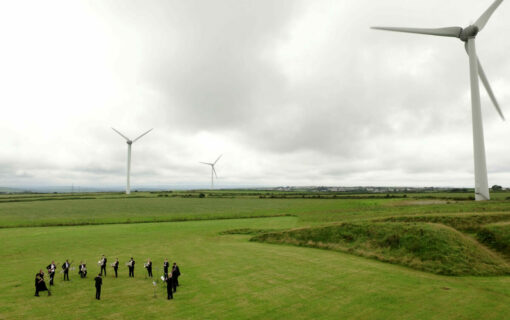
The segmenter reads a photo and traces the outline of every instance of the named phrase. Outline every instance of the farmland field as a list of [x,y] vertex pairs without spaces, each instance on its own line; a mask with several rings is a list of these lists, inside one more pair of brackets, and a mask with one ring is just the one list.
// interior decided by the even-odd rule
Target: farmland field
[[[235,195],[196,197],[159,197],[151,193],[129,198],[120,195],[68,196],[57,195],[21,197],[0,196],[0,286],[0,319],[122,319],[126,318],[185,319],[337,319],[341,318],[374,319],[503,319],[510,311],[510,279],[508,275],[486,277],[472,276],[453,277],[434,274],[341,252],[298,246],[252,242],[250,234],[223,234],[225,230],[258,229],[272,231],[379,219],[399,219],[400,224],[411,216],[423,223],[423,217],[446,215],[445,222],[460,217],[505,215],[510,213],[510,201],[506,201],[507,193],[496,194],[498,200],[481,203],[453,200],[460,195],[421,195],[389,198],[360,196],[350,199],[292,197],[270,198],[240,193]],[[54,259],[59,268],[65,258],[87,262],[90,272],[87,279],[80,279],[75,270],[70,272],[71,281],[63,282],[58,272],[51,297],[34,298],[34,273]],[[174,300],[166,301],[164,285],[159,281],[155,297],[151,279],[146,279],[143,264],[149,256],[154,261],[154,277],[161,276],[163,258],[178,262],[181,268],[180,286]],[[117,256],[120,261],[119,278],[113,280],[111,266],[104,282],[101,302],[94,299],[93,275],[99,271],[96,263],[103,253],[112,263]],[[129,279],[124,264],[132,256],[136,259],[135,279]],[[473,231],[466,231],[466,236],[475,238]]]

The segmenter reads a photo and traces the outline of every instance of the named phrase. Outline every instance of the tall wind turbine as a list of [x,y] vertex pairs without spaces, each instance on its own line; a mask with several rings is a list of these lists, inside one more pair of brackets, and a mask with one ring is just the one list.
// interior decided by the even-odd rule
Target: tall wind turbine
[[199,163],[205,164],[211,166],[211,189],[215,188],[214,187],[214,177],[215,175],[217,179],[218,178],[217,174],[215,170],[215,166],[216,164],[222,156],[221,154],[213,163],[201,162]]
[[130,181],[131,161],[131,148],[132,144],[154,129],[151,129],[142,134],[135,139],[131,140],[123,134],[114,128],[112,127],[113,130],[125,139],[128,146],[127,157],[127,177],[126,194],[130,194]]
[[480,17],[474,24],[465,28],[457,27],[450,27],[433,29],[411,28],[385,27],[372,27],[372,29],[419,34],[458,38],[465,43],[465,48],[469,58],[471,91],[472,113],[473,138],[474,156],[475,182],[475,200],[490,200],[488,184],[486,161],[482,120],[480,96],[479,81],[479,76],[496,109],[502,119],[505,119],[489,83],[486,75],[477,56],[475,42],[476,37],[480,31],[482,31],[492,15],[503,0],[496,0]]

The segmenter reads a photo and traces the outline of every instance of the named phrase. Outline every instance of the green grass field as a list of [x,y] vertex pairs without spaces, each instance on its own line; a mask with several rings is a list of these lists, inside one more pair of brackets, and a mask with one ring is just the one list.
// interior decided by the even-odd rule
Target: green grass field
[[[430,194],[420,194],[413,198],[407,197],[364,199],[367,195],[360,195],[361,199],[305,198],[259,198],[255,196],[243,196],[243,192],[239,197],[224,196],[220,194],[210,198],[187,197],[157,197],[152,194],[142,194],[131,197],[116,194],[96,195],[54,195],[59,200],[51,200],[53,195],[8,196],[0,196],[0,228],[11,227],[79,225],[121,223],[160,222],[255,217],[289,215],[298,216],[303,224],[312,224],[380,217],[386,217],[402,215],[417,215],[435,213],[448,213],[455,214],[485,212],[510,212],[510,202],[505,200],[494,200],[490,204],[471,201],[456,201],[444,200],[452,197],[463,198],[461,194],[436,194],[432,200]],[[506,198],[510,193],[499,193],[497,198]]]
[[[359,199],[260,199],[255,196],[195,198],[146,196],[134,199],[121,196],[96,195],[94,199],[72,199],[0,202],[0,319],[122,319],[126,318],[181,319],[424,319],[504,319],[510,311],[510,276],[477,277],[469,276],[459,277],[443,276],[345,253],[314,248],[253,242],[250,234],[223,234],[226,230],[243,229],[277,230],[325,225],[332,223],[393,217],[449,215],[462,217],[477,214],[496,215],[510,211],[510,201],[503,200],[509,195],[503,193],[499,200],[482,203],[447,200],[448,196],[438,195],[436,199],[421,198]],[[34,273],[54,259],[59,267],[65,258],[78,262],[85,259],[90,271],[88,279],[80,279],[76,271],[71,271],[71,282],[63,282],[58,273],[52,297],[34,297]],[[181,268],[180,286],[174,300],[167,301],[161,280],[154,299],[152,281],[146,278],[143,262],[149,257],[154,261],[154,275],[160,277],[164,258],[178,262]],[[104,252],[111,263],[117,256],[121,262],[119,279],[111,278],[112,268],[104,281],[101,301],[95,301],[93,275],[98,271],[97,262]],[[124,264],[133,255],[137,263],[134,279],[129,279]],[[503,233],[493,228],[493,232]]]

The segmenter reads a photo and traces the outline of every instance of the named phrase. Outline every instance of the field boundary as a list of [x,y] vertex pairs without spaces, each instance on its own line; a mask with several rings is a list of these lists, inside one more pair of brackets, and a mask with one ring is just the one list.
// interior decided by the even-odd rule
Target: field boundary
[[299,217],[294,214],[285,213],[287,214],[280,214],[248,216],[222,216],[215,218],[210,217],[184,218],[181,217],[172,219],[160,219],[148,220],[130,221],[129,219],[126,221],[104,222],[92,222],[88,221],[71,223],[51,223],[36,225],[33,224],[29,225],[20,225],[4,226],[0,226],[0,229],[33,228],[56,227],[86,226],[97,225],[108,225],[131,224],[159,223],[176,222],[208,221],[221,220],[249,219],[273,218],[280,217]]

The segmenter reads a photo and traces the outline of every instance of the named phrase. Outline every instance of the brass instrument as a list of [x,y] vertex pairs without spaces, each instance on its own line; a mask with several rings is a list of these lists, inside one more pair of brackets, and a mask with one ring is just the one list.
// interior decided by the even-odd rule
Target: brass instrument
[[71,270],[72,271],[76,269],[73,267],[71,267],[71,265],[73,262],[73,261],[71,262],[66,262],[68,265],[66,269],[65,267],[63,271],[62,269],[60,273],[63,273],[67,268],[67,270]]

